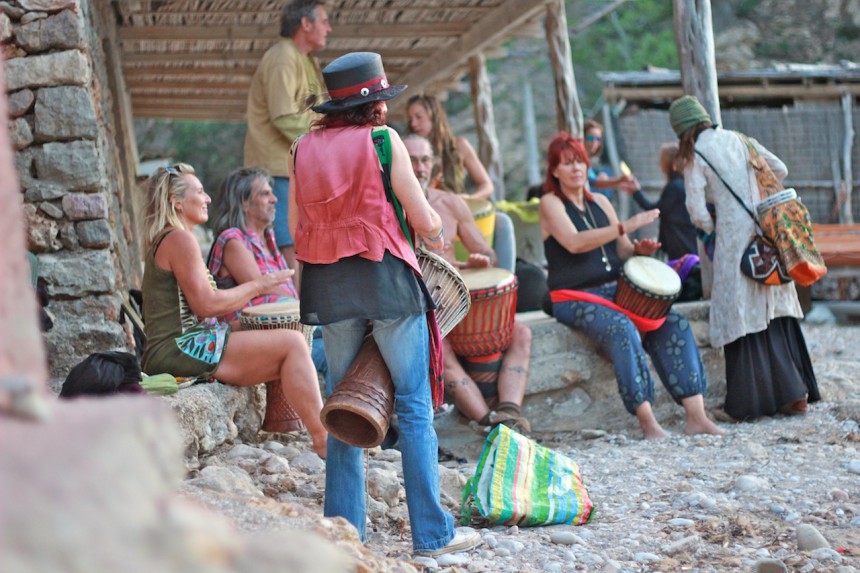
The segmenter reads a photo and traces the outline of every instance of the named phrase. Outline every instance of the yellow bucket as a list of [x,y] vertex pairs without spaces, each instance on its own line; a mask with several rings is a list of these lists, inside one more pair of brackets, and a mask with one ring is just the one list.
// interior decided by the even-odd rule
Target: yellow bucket
[[[495,222],[495,208],[492,202],[486,199],[482,199],[469,197],[463,197],[470,209],[478,227],[490,247],[492,247]],[[469,253],[458,237],[455,240],[454,250],[456,260],[461,261],[467,261]]]

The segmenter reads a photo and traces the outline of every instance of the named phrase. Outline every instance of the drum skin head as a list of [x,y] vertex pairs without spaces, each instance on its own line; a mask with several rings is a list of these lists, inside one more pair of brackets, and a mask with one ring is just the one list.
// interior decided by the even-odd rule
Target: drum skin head
[[470,209],[474,218],[478,219],[478,218],[486,216],[493,212],[494,206],[492,202],[487,199],[468,197],[463,197],[464,201],[466,202]]
[[648,292],[661,296],[672,296],[678,294],[681,288],[680,278],[676,272],[666,264],[652,257],[640,256],[634,256],[627,260],[623,267],[623,274],[633,284]]
[[297,301],[287,301],[285,302],[279,302],[256,305],[242,309],[241,313],[251,316],[286,316],[299,315],[300,311],[300,303]]
[[492,287],[503,287],[509,284],[515,280],[516,275],[505,269],[492,267],[484,268],[470,268],[460,269],[460,273],[469,291],[481,290]]

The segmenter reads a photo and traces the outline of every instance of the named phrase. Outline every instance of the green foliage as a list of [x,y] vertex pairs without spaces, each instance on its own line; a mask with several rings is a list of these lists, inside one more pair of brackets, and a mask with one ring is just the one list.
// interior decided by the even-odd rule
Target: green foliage
[[740,18],[749,18],[755,15],[757,9],[761,1],[762,0],[741,0],[737,5],[735,9],[735,14]]
[[243,150],[246,128],[245,123],[223,122],[172,121],[138,121],[135,127],[138,138],[138,145],[141,156],[147,158],[168,157],[177,162],[184,162],[193,166],[205,189],[216,204],[220,185],[227,173],[243,164]]
[[[679,64],[675,46],[672,22],[672,2],[665,0],[637,0],[628,2],[571,38],[572,59],[583,109],[588,109],[599,100],[603,87],[602,81],[597,76],[597,71],[627,71],[642,70],[650,66],[677,69]],[[569,27],[575,28],[577,23],[606,5],[606,1],[590,0],[576,3],[568,8]]]

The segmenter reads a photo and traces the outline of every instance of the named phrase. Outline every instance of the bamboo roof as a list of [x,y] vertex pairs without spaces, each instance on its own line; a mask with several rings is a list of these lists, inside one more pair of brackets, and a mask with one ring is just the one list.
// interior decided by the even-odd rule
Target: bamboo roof
[[[111,0],[117,20],[123,74],[135,117],[150,118],[244,121],[248,87],[261,55],[278,39],[281,11],[288,0]],[[381,53],[390,84],[409,83],[409,93],[446,91],[461,80],[471,55],[496,49],[508,38],[543,36],[541,22],[547,0],[335,0],[325,2],[333,30],[329,35],[326,49],[314,53],[324,64],[350,51],[372,51]],[[392,100],[393,113],[406,101]]]

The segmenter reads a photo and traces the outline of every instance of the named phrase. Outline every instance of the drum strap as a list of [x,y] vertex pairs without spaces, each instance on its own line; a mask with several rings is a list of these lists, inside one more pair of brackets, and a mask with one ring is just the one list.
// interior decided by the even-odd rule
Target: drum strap
[[392,163],[391,140],[387,129],[381,129],[372,131],[372,140],[382,167],[382,177],[387,199],[393,206],[401,227],[413,251],[415,248],[405,217],[402,206],[393,191],[391,180],[391,167]]

